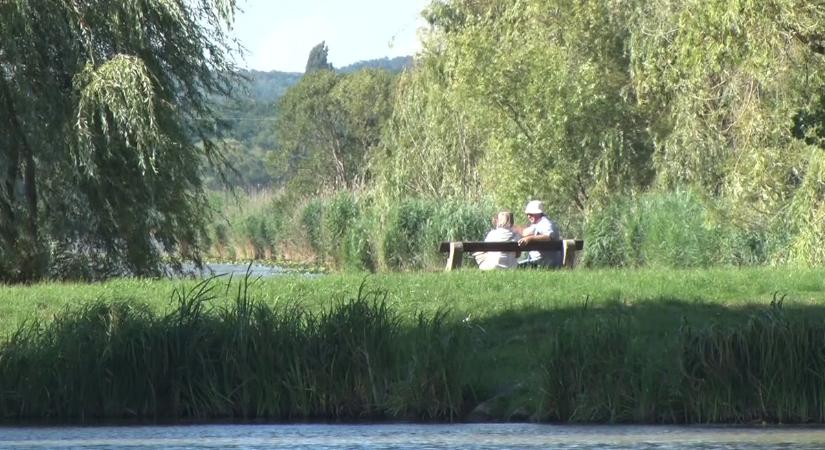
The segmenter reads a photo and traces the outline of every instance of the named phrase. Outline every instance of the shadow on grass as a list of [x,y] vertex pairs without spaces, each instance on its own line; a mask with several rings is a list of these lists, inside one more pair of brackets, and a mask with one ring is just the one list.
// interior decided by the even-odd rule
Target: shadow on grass
[[[474,323],[476,348],[468,365],[479,368],[472,383],[480,400],[510,394],[511,402],[499,402],[500,409],[491,415],[507,418],[520,410],[531,410],[530,419],[542,421],[613,423],[621,422],[644,423],[804,423],[825,421],[823,394],[825,375],[825,306],[794,304],[775,294],[770,305],[756,302],[735,307],[669,298],[654,298],[627,304],[616,301],[593,306],[586,302],[576,307],[554,308],[527,308],[511,310]],[[530,389],[513,389],[527,385]]]
[[616,423],[717,423],[765,421],[788,423],[825,422],[825,306],[796,305],[776,294],[770,305],[756,303],[730,308],[719,304],[654,297],[629,304],[617,301],[562,307],[512,309],[481,320],[455,320],[443,310],[404,319],[386,303],[386,291],[360,286],[356,294],[315,313],[288,301],[275,308],[250,297],[248,277],[234,288],[237,297],[227,305],[210,305],[216,285],[209,280],[173,295],[177,308],[162,316],[134,302],[99,301],[57,316],[50,324],[27,323],[0,345],[0,419],[104,420],[126,418],[162,420],[207,420],[219,418],[249,420],[400,420],[452,421],[465,419]]

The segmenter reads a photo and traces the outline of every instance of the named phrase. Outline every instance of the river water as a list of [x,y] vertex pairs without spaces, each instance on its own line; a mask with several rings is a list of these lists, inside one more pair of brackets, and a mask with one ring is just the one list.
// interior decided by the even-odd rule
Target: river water
[[578,426],[522,424],[465,424],[443,425],[398,424],[357,425],[255,425],[118,426],[60,427],[0,427],[0,449],[225,449],[324,449],[331,450],[376,448],[387,449],[565,449],[588,450],[651,449],[751,450],[772,449],[825,450],[825,428],[761,428],[642,426]]
[[182,269],[184,275],[197,277],[224,276],[243,277],[248,273],[252,278],[286,274],[290,272],[280,267],[260,264],[244,264],[222,263],[208,263],[204,264],[202,269],[197,269],[192,263],[184,263]]

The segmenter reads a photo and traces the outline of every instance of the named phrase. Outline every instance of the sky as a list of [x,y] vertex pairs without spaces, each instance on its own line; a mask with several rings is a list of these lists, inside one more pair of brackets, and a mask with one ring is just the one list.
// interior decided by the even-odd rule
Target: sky
[[415,54],[420,48],[417,32],[425,24],[419,13],[429,4],[429,0],[238,0],[240,11],[236,17],[234,29],[235,35],[247,51],[241,67],[264,71],[303,72],[310,50],[324,40],[329,50],[328,60],[336,69],[358,61]]

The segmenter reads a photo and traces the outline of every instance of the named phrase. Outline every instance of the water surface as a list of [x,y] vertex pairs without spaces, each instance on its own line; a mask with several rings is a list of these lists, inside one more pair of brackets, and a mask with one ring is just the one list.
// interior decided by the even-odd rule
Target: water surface
[[251,279],[289,274],[299,274],[308,277],[315,277],[320,275],[316,273],[309,273],[304,271],[272,265],[256,263],[251,264],[223,263],[204,263],[202,268],[198,269],[193,263],[184,263],[181,268],[182,272],[181,274],[172,273],[171,269],[167,270],[169,276],[174,277],[181,275],[188,277],[205,278],[215,276],[242,278],[248,273]]
[[205,263],[202,270],[198,271],[193,264],[184,264],[183,271],[187,273],[203,277],[208,276],[225,276],[232,275],[233,277],[244,276],[249,272],[250,277],[255,278],[260,276],[264,277],[289,273],[287,270],[278,266],[253,263],[254,264],[212,263]]
[[331,450],[376,448],[391,449],[562,449],[595,450],[651,449],[751,450],[776,449],[825,450],[825,428],[736,428],[641,426],[575,426],[520,424],[468,424],[446,425],[396,424],[384,425],[314,425],[219,425],[60,427],[0,427],[0,448],[5,449],[188,449],[327,449]]

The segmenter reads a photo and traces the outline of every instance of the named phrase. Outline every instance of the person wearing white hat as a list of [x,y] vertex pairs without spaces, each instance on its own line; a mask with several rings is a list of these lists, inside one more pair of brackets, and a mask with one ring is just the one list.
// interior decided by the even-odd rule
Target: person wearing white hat
[[[541,241],[560,240],[560,233],[557,224],[551,220],[546,216],[544,202],[537,200],[532,200],[527,203],[525,209],[530,225],[525,228],[522,232],[522,238],[518,240],[518,245],[523,246],[530,242]],[[561,267],[563,257],[561,251],[534,251],[528,251],[528,256],[526,260],[520,262],[519,267]]]

